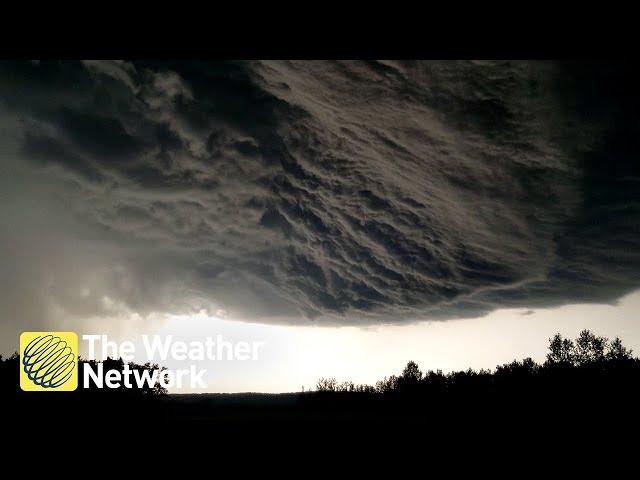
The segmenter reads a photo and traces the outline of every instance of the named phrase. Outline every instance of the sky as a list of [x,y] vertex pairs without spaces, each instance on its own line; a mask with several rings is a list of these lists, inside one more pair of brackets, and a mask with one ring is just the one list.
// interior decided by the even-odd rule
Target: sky
[[172,329],[185,336],[220,330],[268,337],[275,346],[256,374],[247,369],[234,378],[234,365],[213,389],[278,391],[311,384],[319,374],[367,382],[398,371],[410,354],[429,368],[493,367],[496,362],[529,355],[539,358],[553,330],[577,331],[588,321],[610,337],[627,332],[632,348],[637,340],[634,293],[640,286],[638,85],[633,63],[489,61],[238,61],[25,61],[0,64],[0,352],[13,352],[20,331],[72,329],[81,332],[157,332]]

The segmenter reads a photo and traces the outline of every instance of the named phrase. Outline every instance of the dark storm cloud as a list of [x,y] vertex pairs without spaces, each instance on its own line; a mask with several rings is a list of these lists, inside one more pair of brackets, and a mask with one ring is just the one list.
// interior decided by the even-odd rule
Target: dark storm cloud
[[188,311],[199,308],[225,311],[233,318],[294,322],[306,319],[345,324],[477,316],[502,307],[532,308],[587,301],[612,301],[640,285],[638,139],[636,115],[639,105],[634,68],[623,65],[504,62],[43,62],[0,65],[0,93],[3,133],[3,217],[10,228],[2,233],[4,264],[15,275],[2,292],[3,321],[45,322],[53,316],[90,317]]

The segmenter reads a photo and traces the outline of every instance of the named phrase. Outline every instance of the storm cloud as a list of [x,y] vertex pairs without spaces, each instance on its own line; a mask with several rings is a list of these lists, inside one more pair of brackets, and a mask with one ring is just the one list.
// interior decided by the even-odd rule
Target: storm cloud
[[581,302],[612,302],[640,285],[640,197],[637,76],[634,65],[537,62],[202,62],[47,62],[0,63],[1,248],[0,312],[3,332],[108,318],[136,319],[155,313],[186,313],[202,309],[231,318],[264,322],[356,325],[479,316],[504,307],[534,308]]

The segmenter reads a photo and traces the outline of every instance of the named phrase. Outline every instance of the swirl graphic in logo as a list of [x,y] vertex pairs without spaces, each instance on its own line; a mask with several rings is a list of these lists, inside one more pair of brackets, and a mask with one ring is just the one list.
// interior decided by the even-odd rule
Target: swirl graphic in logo
[[76,363],[74,353],[64,340],[57,336],[49,335],[36,336],[24,349],[22,357],[22,363],[24,372],[33,383],[44,388],[55,388],[61,386],[71,378]]

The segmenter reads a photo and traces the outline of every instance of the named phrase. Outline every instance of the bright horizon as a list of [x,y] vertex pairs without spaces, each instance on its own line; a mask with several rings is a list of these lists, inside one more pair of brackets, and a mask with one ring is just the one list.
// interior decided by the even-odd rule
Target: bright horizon
[[[440,369],[444,372],[472,369],[494,369],[497,365],[529,357],[538,362],[544,362],[549,338],[559,331],[564,337],[575,338],[583,328],[610,338],[619,336],[627,347],[640,352],[640,326],[635,320],[636,312],[640,310],[640,291],[624,296],[616,305],[578,304],[546,309],[501,309],[479,318],[444,321],[426,321],[403,325],[385,325],[365,327],[284,326],[226,320],[201,313],[197,315],[169,315],[163,320],[154,318],[158,328],[115,330],[105,325],[104,332],[94,323],[92,329],[78,334],[105,334],[115,342],[134,341],[137,352],[143,352],[139,335],[172,335],[173,340],[192,341],[220,334],[228,341],[265,341],[258,361],[204,361],[194,363],[207,370],[207,390],[170,389],[170,393],[229,393],[250,392],[281,393],[312,389],[320,377],[334,377],[338,380],[372,385],[386,376],[399,374],[409,360],[416,361],[423,372]],[[187,362],[169,360],[159,363],[168,368],[182,369]],[[86,356],[85,344],[81,341],[81,355]],[[137,322],[119,322],[130,325]]]

